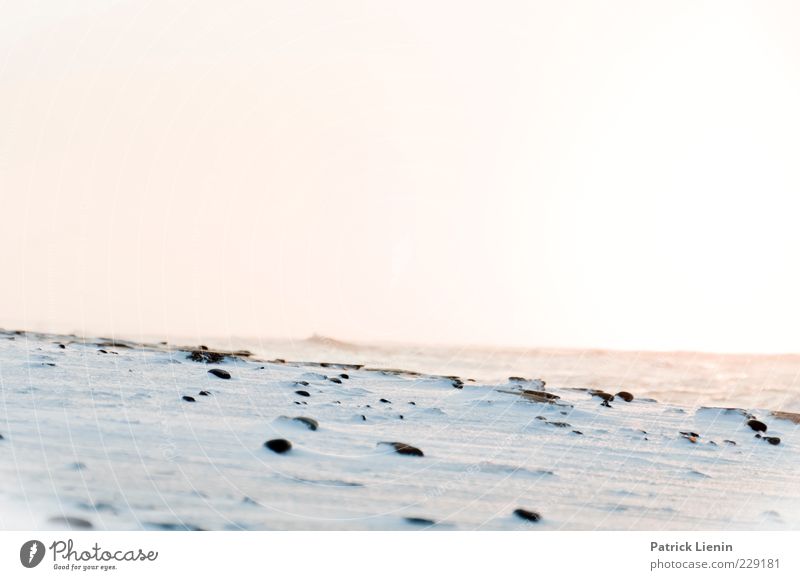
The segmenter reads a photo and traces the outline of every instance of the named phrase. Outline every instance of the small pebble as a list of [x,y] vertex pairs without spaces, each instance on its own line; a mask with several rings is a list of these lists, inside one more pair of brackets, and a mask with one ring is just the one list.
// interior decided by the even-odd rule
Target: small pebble
[[601,391],[594,391],[593,393],[592,391],[592,396],[601,398],[605,402],[613,401],[614,399],[614,395]]
[[541,520],[541,516],[539,513],[520,508],[515,509],[513,513],[520,518],[532,522],[537,522]]
[[59,516],[50,518],[49,521],[51,523],[65,526],[71,529],[81,530],[90,529],[94,526],[87,520],[82,518],[71,516]]
[[264,446],[276,453],[282,454],[287,452],[293,448],[291,442],[285,439],[274,439],[268,441],[264,443]]
[[747,422],[747,425],[753,430],[759,432],[767,432],[767,425],[761,421],[754,419],[752,419]]
[[293,420],[305,424],[309,430],[316,431],[319,425],[317,421],[313,418],[300,416],[301,417],[294,417]]
[[195,398],[186,395],[182,397],[183,400],[187,402],[196,402]]
[[388,400],[384,398],[381,398],[379,402],[384,403],[391,404],[391,401]]
[[424,454],[421,450],[417,448],[407,444],[398,442],[382,442],[382,444],[386,444],[392,446],[398,454],[414,456],[422,457]]
[[616,396],[626,402],[631,402],[634,398],[632,394],[626,391],[621,391],[616,394]]
[[333,377],[328,379],[331,381],[337,384],[342,384],[341,378]]
[[343,373],[338,376],[343,379],[348,379],[350,378],[348,374],[344,373]]
[[297,390],[296,392],[295,390],[295,394],[305,397],[310,397],[310,393],[304,390]]
[[212,369],[207,372],[219,378],[224,379],[229,379],[232,377],[231,376],[229,372],[222,369]]
[[767,436],[769,437],[763,437],[763,439],[772,445],[778,445],[782,442],[781,441],[779,437]]
[[211,393],[209,391],[203,390],[198,393],[201,396],[210,396]]
[[435,521],[426,518],[414,517],[404,517],[406,522],[414,525],[429,526],[435,525]]

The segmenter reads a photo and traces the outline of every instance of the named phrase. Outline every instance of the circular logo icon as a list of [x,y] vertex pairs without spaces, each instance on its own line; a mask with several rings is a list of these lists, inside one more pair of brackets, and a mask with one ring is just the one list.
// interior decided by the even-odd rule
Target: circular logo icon
[[45,555],[45,546],[41,541],[35,540],[30,540],[23,544],[20,550],[20,560],[23,566],[27,568],[33,568],[40,564]]

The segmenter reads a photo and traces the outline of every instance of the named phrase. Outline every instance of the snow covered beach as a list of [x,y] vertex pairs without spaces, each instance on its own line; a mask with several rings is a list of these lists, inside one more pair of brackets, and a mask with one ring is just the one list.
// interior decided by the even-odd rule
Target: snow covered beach
[[251,354],[30,333],[0,332],[0,529],[198,529],[223,530],[356,529],[730,530],[800,529],[800,426],[792,408],[720,408],[661,403],[626,387],[634,397],[629,401],[611,384],[604,389],[561,386],[536,373],[495,383],[402,370],[365,368],[356,361],[302,362],[259,360]]

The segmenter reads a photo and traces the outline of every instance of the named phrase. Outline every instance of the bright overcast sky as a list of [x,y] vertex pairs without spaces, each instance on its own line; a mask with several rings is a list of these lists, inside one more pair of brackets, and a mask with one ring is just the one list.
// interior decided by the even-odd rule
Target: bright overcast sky
[[792,1],[552,2],[300,2],[80,2],[16,0],[0,6],[0,193],[2,197],[0,326],[136,336],[222,336],[303,337],[315,332],[347,340],[502,345],[766,351],[800,351],[800,5]]

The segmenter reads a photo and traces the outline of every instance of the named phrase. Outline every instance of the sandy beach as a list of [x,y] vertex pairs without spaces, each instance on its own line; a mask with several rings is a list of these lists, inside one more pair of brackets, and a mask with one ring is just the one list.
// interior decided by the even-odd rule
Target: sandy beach
[[384,530],[393,529],[504,530],[751,530],[800,529],[800,477],[797,415],[782,409],[674,405],[640,394],[633,388],[553,387],[544,375],[516,376],[495,383],[395,369],[368,368],[353,360],[298,362],[260,359],[247,352],[216,351],[209,347],[181,347],[6,331],[0,334],[0,476],[0,526],[4,529],[215,530]]

